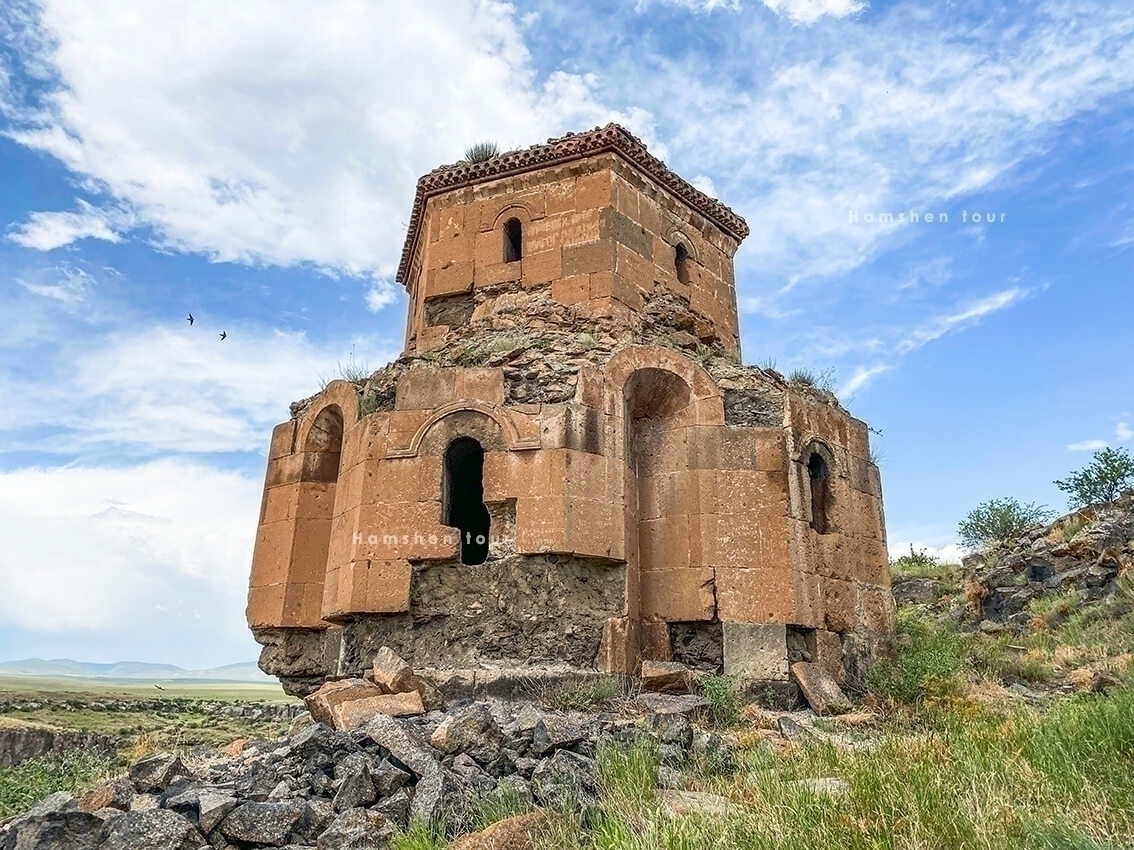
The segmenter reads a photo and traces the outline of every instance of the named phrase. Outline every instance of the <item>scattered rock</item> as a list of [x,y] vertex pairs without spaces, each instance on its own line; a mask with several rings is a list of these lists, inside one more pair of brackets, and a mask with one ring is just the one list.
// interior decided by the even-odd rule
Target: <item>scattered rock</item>
[[355,808],[341,813],[317,839],[317,850],[382,850],[388,847],[396,834],[396,828],[387,818],[378,813],[361,808]]
[[778,718],[778,728],[783,738],[789,741],[794,741],[800,738],[803,734],[804,730],[792,717],[785,715]]
[[27,815],[10,825],[7,840],[3,845],[5,850],[97,850],[104,827],[104,820],[92,814],[79,811],[55,811],[44,814]]
[[288,801],[284,802],[259,802],[243,803],[231,811],[219,825],[219,830],[224,837],[235,841],[279,846],[285,843],[288,836],[305,812],[305,803],[301,801]]
[[129,812],[109,822],[106,835],[98,850],[197,850],[208,843],[193,824],[184,816],[169,810],[159,809],[145,812]]
[[371,677],[375,685],[388,694],[397,694],[413,690],[414,673],[411,667],[388,646],[382,646],[378,651],[373,659]]
[[544,809],[508,817],[480,831],[460,837],[449,845],[449,850],[537,850],[538,846],[537,842],[550,823],[550,817]]
[[671,815],[678,816],[691,814],[718,817],[725,815],[729,809],[729,802],[723,797],[711,793],[668,789],[659,791],[659,797],[666,809]]
[[129,780],[138,794],[147,794],[165,790],[175,779],[192,776],[179,757],[171,754],[159,754],[138,762],[129,770]]
[[452,754],[458,752],[467,753],[479,763],[487,764],[499,756],[502,737],[501,729],[484,703],[474,703],[448,716],[434,732],[429,740],[432,745],[443,752]]
[[552,758],[540,762],[532,776],[532,791],[537,801],[542,805],[559,811],[564,807],[597,802],[599,795],[596,766],[593,760],[567,750],[556,750]]
[[692,695],[678,695],[643,693],[636,698],[635,702],[639,707],[655,713],[678,713],[693,716],[708,710],[710,703],[703,697]]
[[689,694],[693,688],[694,676],[693,671],[685,665],[677,662],[670,662],[646,660],[642,662],[640,675],[643,689],[650,692],[680,694]]
[[848,709],[851,703],[830,673],[821,665],[811,662],[797,662],[790,667],[791,673],[811,708],[820,716],[829,712],[839,713]]

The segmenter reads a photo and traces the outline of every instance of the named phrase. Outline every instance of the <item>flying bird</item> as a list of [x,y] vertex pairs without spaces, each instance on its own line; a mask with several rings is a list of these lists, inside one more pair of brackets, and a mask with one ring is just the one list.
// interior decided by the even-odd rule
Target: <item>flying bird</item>
[[155,684],[155,688],[156,688],[159,690],[164,690],[164,689],[161,685]]
[[220,332],[219,336],[222,341],[226,339],[227,335],[225,331],[221,331],[223,332]]
[[194,322],[194,318],[192,314],[190,312],[187,317],[187,321],[189,322],[190,326],[192,326]]

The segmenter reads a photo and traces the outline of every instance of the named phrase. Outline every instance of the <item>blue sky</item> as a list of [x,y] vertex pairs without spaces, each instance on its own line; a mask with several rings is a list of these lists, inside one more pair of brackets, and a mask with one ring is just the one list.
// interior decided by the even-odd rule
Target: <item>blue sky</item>
[[[891,552],[915,545],[954,554],[956,524],[976,503],[1002,495],[1064,507],[1053,480],[1089,462],[1091,448],[1134,444],[1134,7],[1110,3],[930,3],[841,0],[652,0],[576,3],[451,0],[403,4],[351,0],[142,3],[131,0],[16,0],[0,9],[0,531],[0,656],[162,661],[198,668],[256,657],[242,616],[269,429],[347,360],[377,368],[401,351],[405,298],[392,282],[417,177],[486,138],[512,148],[618,120],[674,169],[745,216],[753,231],[736,257],[744,360],[828,373],[846,406],[877,429]],[[910,211],[948,221],[899,221]]]

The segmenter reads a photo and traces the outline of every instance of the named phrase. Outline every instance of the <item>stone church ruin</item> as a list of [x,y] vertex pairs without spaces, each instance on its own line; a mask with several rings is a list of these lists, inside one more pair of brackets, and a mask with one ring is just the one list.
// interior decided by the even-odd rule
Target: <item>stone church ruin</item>
[[832,394],[741,363],[732,257],[750,230],[743,219],[672,172],[625,129],[611,125],[482,161],[441,167],[420,178],[397,278],[410,296],[404,354],[363,382],[332,381],[273,430],[251,575],[246,619],[263,650],[259,665],[293,693],[306,696],[327,680],[362,675],[381,646],[388,646],[424,675],[490,681],[548,671],[636,674],[642,660],[670,660],[763,683],[787,683],[792,661],[813,660],[842,682],[855,683],[892,634],[893,616],[878,469],[870,458],[867,426],[843,409]]

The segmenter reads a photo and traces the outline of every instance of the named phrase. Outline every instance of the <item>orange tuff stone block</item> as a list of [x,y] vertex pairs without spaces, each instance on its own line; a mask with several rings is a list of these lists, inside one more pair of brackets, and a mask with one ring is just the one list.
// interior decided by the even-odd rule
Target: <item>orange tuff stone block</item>
[[399,613],[409,611],[412,576],[412,567],[407,560],[372,560],[355,570],[364,573],[364,579],[356,582],[354,586],[361,590],[360,598],[352,598],[349,610],[353,613]]
[[587,300],[589,288],[589,275],[584,273],[560,278],[552,282],[551,291],[551,296],[554,300],[567,305],[576,304]]
[[441,268],[429,269],[426,273],[426,285],[424,294],[427,298],[470,291],[473,285],[474,277],[474,266],[472,262],[451,263]]
[[250,628],[277,627],[284,625],[284,605],[286,585],[282,584],[275,584],[267,586],[254,586],[250,588],[246,610],[246,619]]
[[562,254],[559,247],[529,255],[525,255],[522,261],[522,280],[525,286],[532,286],[553,281],[562,276]]
[[287,579],[291,561],[291,553],[295,532],[295,524],[289,521],[282,521],[260,526],[257,531],[253,554],[253,565],[249,584],[254,587],[265,586],[284,583]]
[[564,248],[562,254],[563,273],[565,276],[580,275],[609,271],[614,268],[616,244],[613,239],[607,238]]
[[439,501],[441,497],[442,465],[442,456],[429,454],[406,458],[386,459],[378,462],[373,476],[364,490],[364,498],[368,501],[402,502]]
[[274,426],[269,451],[269,460],[273,460],[284,456],[293,453],[297,422],[293,420]]
[[561,495],[555,496],[533,496],[518,498],[517,503],[516,540],[516,552],[522,554],[536,554],[544,552],[565,552],[566,524],[566,499]]
[[389,429],[386,442],[387,448],[387,453],[396,449],[404,450],[408,448],[414,436],[431,414],[430,410],[411,409],[413,410],[396,410],[391,413],[389,423]]
[[577,210],[594,209],[605,207],[611,205],[612,195],[611,186],[612,176],[610,172],[605,170],[594,173],[580,176],[576,183],[574,205]]
[[491,286],[502,283],[520,281],[522,277],[522,262],[518,261],[511,262],[498,262],[490,265],[478,266],[475,270],[475,284],[479,287]]
[[457,368],[418,368],[407,371],[397,384],[395,410],[431,410],[451,402],[456,396],[456,388]]
[[641,581],[641,617],[667,620],[672,622],[712,620],[716,612],[714,572],[709,568],[691,568],[643,573]]
[[286,589],[282,625],[290,627],[305,627],[309,628],[318,627],[321,623],[321,607],[323,591],[323,584],[319,583],[308,583],[288,584]]
[[716,573],[718,612],[723,621],[743,623],[793,622],[795,609],[790,570],[736,569],[717,568]]
[[611,506],[608,502],[582,498],[570,498],[567,503],[567,532],[565,542],[568,550],[580,556],[597,557],[612,557]]
[[297,520],[296,525],[295,536],[291,554],[291,562],[288,576],[289,582],[300,582],[304,583],[317,582],[321,583],[326,572],[330,538],[331,517],[323,519]]
[[842,633],[853,631],[857,625],[858,594],[856,585],[852,582],[824,577],[821,582],[822,592],[825,608],[825,621],[827,630]]
[[265,487],[271,488],[283,485],[296,483],[302,480],[305,453],[300,453],[285,455],[269,462],[267,467]]
[[462,368],[457,370],[457,374],[455,394],[460,399],[475,399],[498,405],[503,405],[503,370],[499,368]]
[[267,489],[264,494],[260,522],[260,526],[286,520],[295,520],[300,484],[296,483]]

